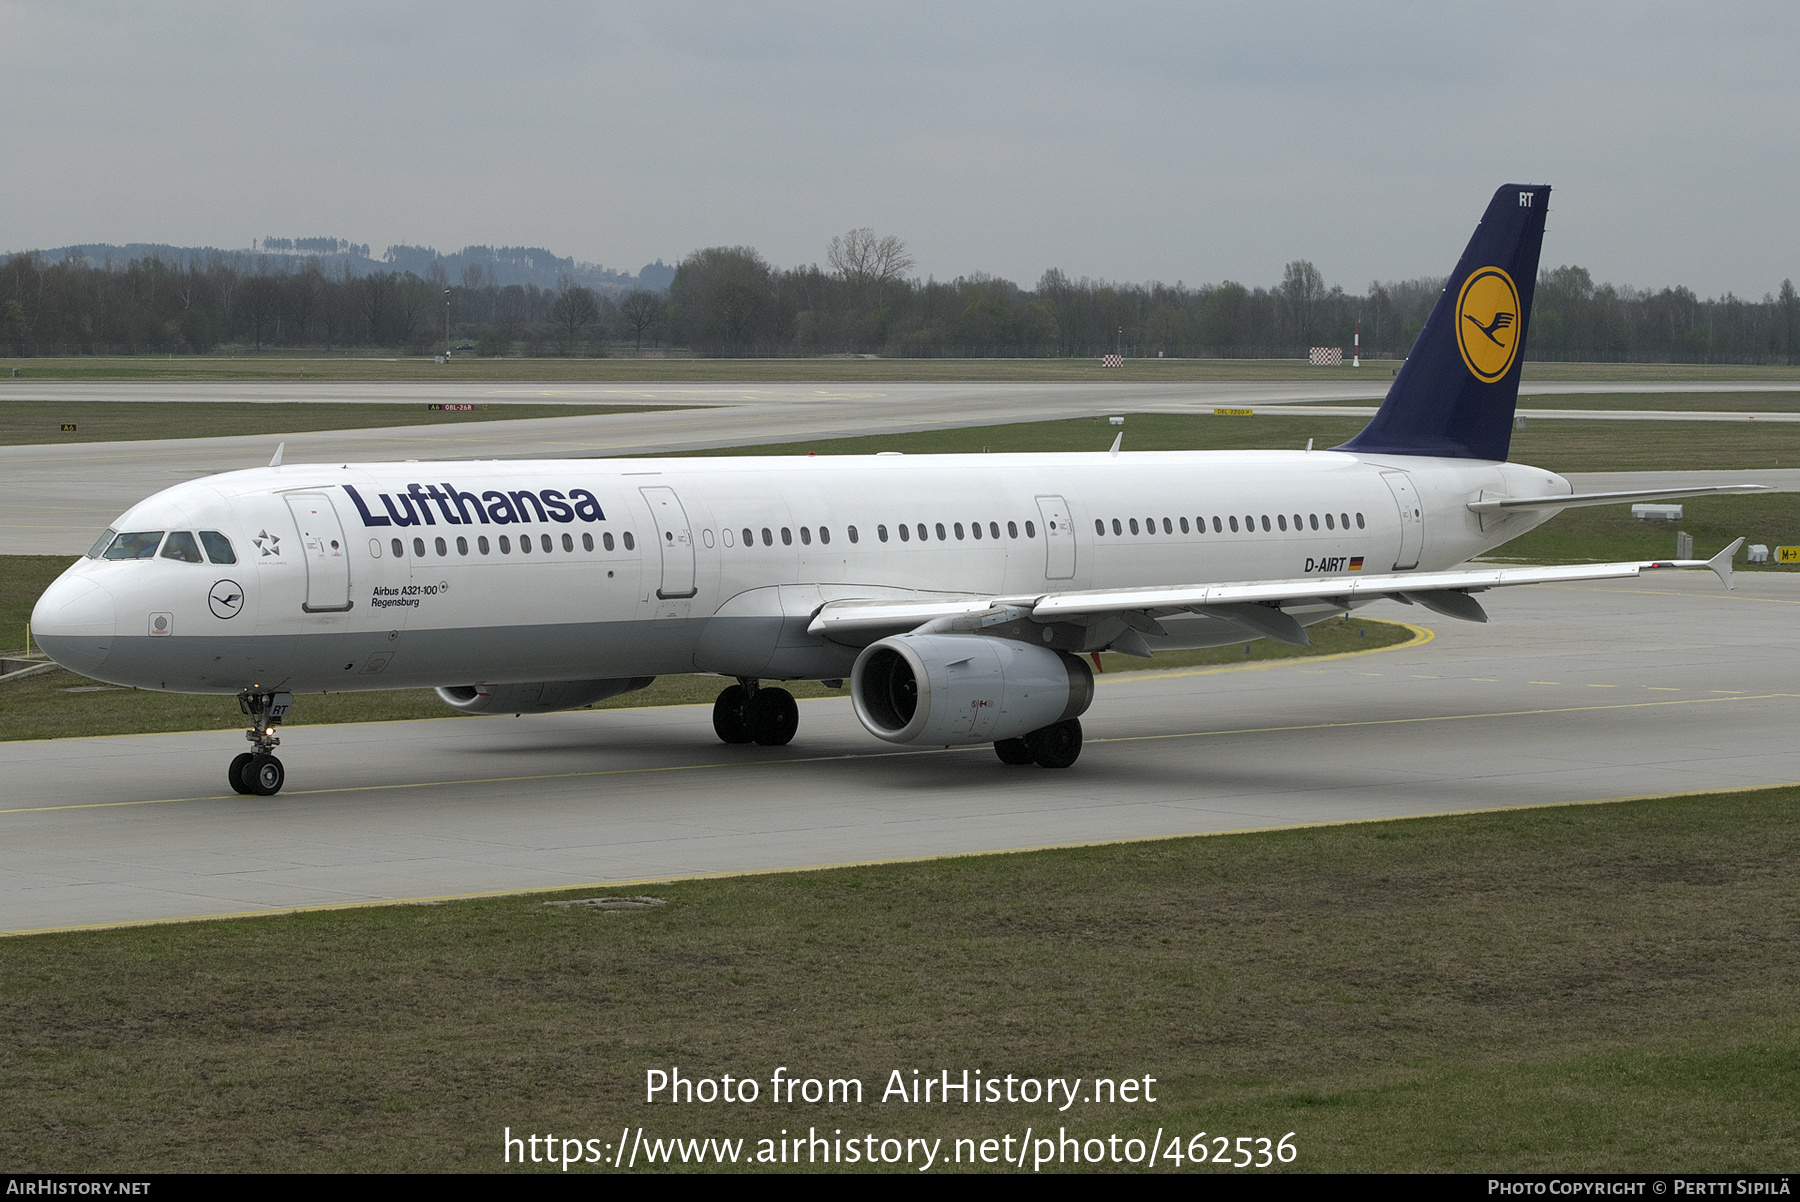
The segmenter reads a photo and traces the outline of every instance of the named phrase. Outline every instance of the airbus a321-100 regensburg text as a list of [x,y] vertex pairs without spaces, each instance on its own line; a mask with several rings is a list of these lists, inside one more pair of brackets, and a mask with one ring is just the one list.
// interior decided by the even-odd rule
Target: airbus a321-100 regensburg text
[[1335,450],[1060,454],[279,464],[182,483],[135,505],[42,595],[32,618],[36,639],[57,662],[97,680],[174,692],[235,694],[252,727],[228,777],[239,792],[273,794],[284,782],[275,732],[297,693],[434,686],[447,704],[471,714],[571,709],[645,686],[656,674],[704,672],[737,679],[717,696],[713,725],[725,742],[788,743],[799,722],[793,696],[767,680],[848,680],[857,719],[876,737],[901,745],[993,744],[1001,761],[1063,769],[1076,762],[1094,681],[1083,655],[1230,644],[1261,637],[1303,645],[1308,625],[1386,596],[1461,619],[1486,620],[1474,593],[1496,586],[1620,577],[1660,568],[1713,568],[1728,584],[1732,546],[1712,560],[1505,568],[1458,566],[1573,506],[1737,488],[1578,495],[1555,473],[1506,461],[1549,187],[1509,184],[1496,193],[1383,405],[1364,431]]

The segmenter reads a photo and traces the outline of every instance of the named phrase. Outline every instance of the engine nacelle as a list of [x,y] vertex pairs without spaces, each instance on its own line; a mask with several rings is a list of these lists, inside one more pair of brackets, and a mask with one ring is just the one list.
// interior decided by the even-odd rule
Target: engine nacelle
[[438,697],[464,714],[546,712],[576,708],[647,687],[655,677],[442,687],[436,689]]
[[909,634],[882,639],[863,650],[853,668],[850,689],[856,715],[869,732],[888,742],[948,745],[993,742],[1015,738],[1085,712],[1093,699],[1094,683],[1089,665],[1075,656],[1025,642],[973,634]]

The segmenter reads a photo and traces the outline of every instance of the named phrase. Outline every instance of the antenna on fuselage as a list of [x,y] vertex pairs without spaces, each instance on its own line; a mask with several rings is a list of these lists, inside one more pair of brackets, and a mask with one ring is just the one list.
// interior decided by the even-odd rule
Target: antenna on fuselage
[[1110,455],[1115,457],[1120,453],[1123,435],[1121,431],[1116,437],[1109,451]]
[[278,446],[268,465],[271,467],[278,467],[282,465],[283,454],[285,447],[285,442],[281,442]]

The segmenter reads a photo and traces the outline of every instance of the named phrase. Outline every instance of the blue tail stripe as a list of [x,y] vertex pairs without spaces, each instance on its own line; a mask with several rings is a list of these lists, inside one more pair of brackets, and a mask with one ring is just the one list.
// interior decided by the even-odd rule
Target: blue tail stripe
[[1451,457],[1502,461],[1507,458],[1550,188],[1546,185],[1504,185],[1496,192],[1375,418],[1357,435],[1338,449],[1366,453]]

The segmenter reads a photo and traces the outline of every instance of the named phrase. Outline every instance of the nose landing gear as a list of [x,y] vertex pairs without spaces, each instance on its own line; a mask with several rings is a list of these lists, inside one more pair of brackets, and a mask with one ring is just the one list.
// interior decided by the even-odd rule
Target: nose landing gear
[[273,730],[285,719],[293,703],[293,695],[287,692],[265,693],[247,689],[238,695],[241,712],[253,720],[245,736],[254,750],[240,754],[232,760],[228,770],[228,783],[239,794],[271,796],[279,792],[285,782],[285,771],[281,761],[271,753],[280,743]]

